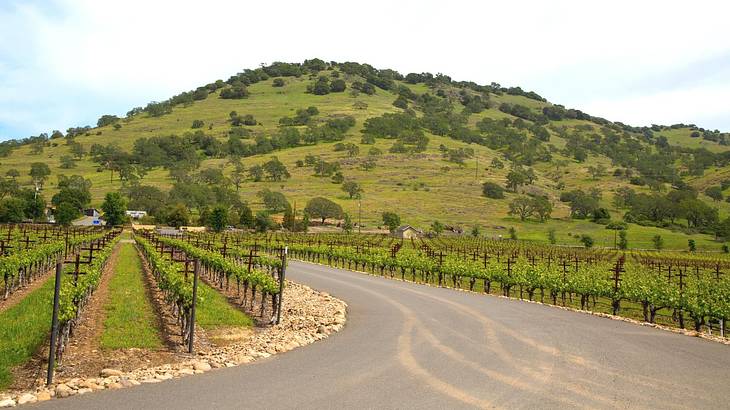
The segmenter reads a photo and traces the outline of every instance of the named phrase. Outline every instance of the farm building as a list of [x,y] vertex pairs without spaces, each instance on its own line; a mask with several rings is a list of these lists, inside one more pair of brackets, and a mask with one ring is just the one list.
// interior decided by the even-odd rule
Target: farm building
[[417,237],[423,234],[423,231],[420,230],[409,225],[403,225],[395,230],[393,234],[395,237],[403,239],[408,239]]
[[126,213],[126,215],[133,219],[139,219],[148,215],[146,211],[138,210],[128,210],[124,213]]
[[89,209],[84,209],[84,212],[83,212],[85,216],[95,218],[99,218],[101,214],[100,213],[98,209],[94,208],[87,208]]

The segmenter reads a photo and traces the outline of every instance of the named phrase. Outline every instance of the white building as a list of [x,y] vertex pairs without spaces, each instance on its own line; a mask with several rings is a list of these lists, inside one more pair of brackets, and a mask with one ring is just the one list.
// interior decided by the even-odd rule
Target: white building
[[126,210],[126,215],[133,219],[139,219],[148,215],[146,211],[134,210]]

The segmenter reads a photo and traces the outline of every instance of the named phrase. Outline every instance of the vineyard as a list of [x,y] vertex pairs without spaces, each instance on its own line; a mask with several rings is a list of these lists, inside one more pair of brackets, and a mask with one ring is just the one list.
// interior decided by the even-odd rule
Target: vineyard
[[[122,229],[84,228],[63,229],[44,225],[21,225],[0,225],[0,267],[3,297],[0,303],[0,390],[13,384],[15,370],[33,360],[48,364],[47,382],[51,383],[57,366],[64,364],[68,350],[78,336],[80,323],[86,320],[86,328],[94,329],[86,312],[103,279],[113,274],[116,267],[109,264],[122,236]],[[280,322],[286,260],[282,250],[248,252],[245,256],[241,249],[219,250],[201,243],[160,237],[148,232],[140,232],[124,245],[132,247],[132,255],[145,263],[154,279],[146,284],[140,276],[137,294],[143,300],[148,298],[146,287],[154,286],[163,294],[170,311],[157,309],[151,315],[162,316],[170,312],[178,328],[174,350],[192,352],[196,336],[196,308],[203,328],[217,328],[221,326],[250,326],[252,315],[262,327]],[[226,296],[234,287],[237,300],[234,306]],[[150,319],[153,332],[157,332],[154,317]],[[111,301],[102,300],[98,303],[110,305]]]
[[[221,233],[190,233],[168,237],[150,230],[122,234],[120,229],[60,229],[39,225],[0,226],[0,269],[3,274],[3,294],[8,306],[0,305],[0,340],[9,341],[0,345],[0,387],[5,388],[13,384],[14,370],[38,357],[40,351],[47,357],[49,383],[60,365],[78,359],[77,340],[90,326],[88,314],[104,279],[114,274],[115,250],[126,245],[126,255],[134,256],[139,271],[145,266],[151,280],[139,276],[134,298],[144,300],[152,289],[161,295],[155,308],[149,307],[147,331],[152,339],[160,341],[153,317],[164,318],[173,329],[174,348],[159,346],[170,354],[190,354],[200,345],[200,328],[207,341],[206,331],[228,325],[242,327],[255,323],[264,327],[280,323],[284,309],[287,258],[291,258],[411,282],[534,301],[588,311],[617,315],[653,324],[693,330],[723,337],[730,312],[730,278],[726,274],[730,260],[720,254],[630,251],[558,247],[519,242],[448,236],[402,240],[390,236],[369,234]],[[135,326],[124,327],[119,317],[112,320],[120,328],[108,333],[133,339]],[[127,285],[122,279],[117,292],[128,292]]]
[[286,246],[293,258],[417,282],[532,300],[563,306],[624,316],[647,322],[725,335],[725,326],[730,314],[730,278],[724,274],[730,264],[730,259],[717,254],[600,250],[537,245],[512,241],[499,241],[461,237],[438,237],[431,239],[415,239],[404,241],[381,235],[320,234],[316,235],[282,233],[266,234],[216,234],[204,233],[164,239],[167,243],[195,243],[233,258],[240,258],[248,253],[262,250],[276,253]]

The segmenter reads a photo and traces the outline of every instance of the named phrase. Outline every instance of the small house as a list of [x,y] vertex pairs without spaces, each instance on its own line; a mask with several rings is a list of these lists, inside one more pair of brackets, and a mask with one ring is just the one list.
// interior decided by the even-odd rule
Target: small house
[[403,225],[395,230],[393,234],[396,238],[407,239],[414,238],[418,237],[424,233],[420,230],[409,225]]
[[100,213],[98,209],[94,208],[87,208],[89,209],[84,209],[84,215],[88,217],[94,217],[92,218],[97,219],[100,217]]
[[126,215],[133,219],[139,219],[144,217],[148,215],[146,211],[138,210],[128,210],[124,213],[126,213]]

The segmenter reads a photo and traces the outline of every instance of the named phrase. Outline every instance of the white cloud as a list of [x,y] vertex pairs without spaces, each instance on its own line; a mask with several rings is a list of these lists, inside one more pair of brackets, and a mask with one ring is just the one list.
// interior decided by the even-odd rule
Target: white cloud
[[[11,3],[0,11],[0,131],[15,130],[21,135],[1,135],[4,139],[92,122],[107,111],[122,114],[128,109],[235,73],[239,70],[275,60],[298,61],[313,57],[364,62],[405,72],[414,71],[444,72],[456,79],[488,83],[493,81],[534,90],[555,102],[578,108],[596,115],[635,124],[691,122],[730,130],[730,108],[719,108],[718,98],[730,82],[727,76],[712,76],[712,66],[700,74],[714,80],[698,88],[690,81],[657,85],[663,90],[637,90],[637,84],[730,51],[723,29],[730,7],[723,2],[635,1],[592,2],[568,1],[473,2],[469,1],[371,1],[367,2],[315,1],[246,2],[213,0],[202,2],[130,0],[124,1],[60,0],[49,3]],[[664,104],[667,94],[692,96],[692,100],[673,97],[673,104]]]

